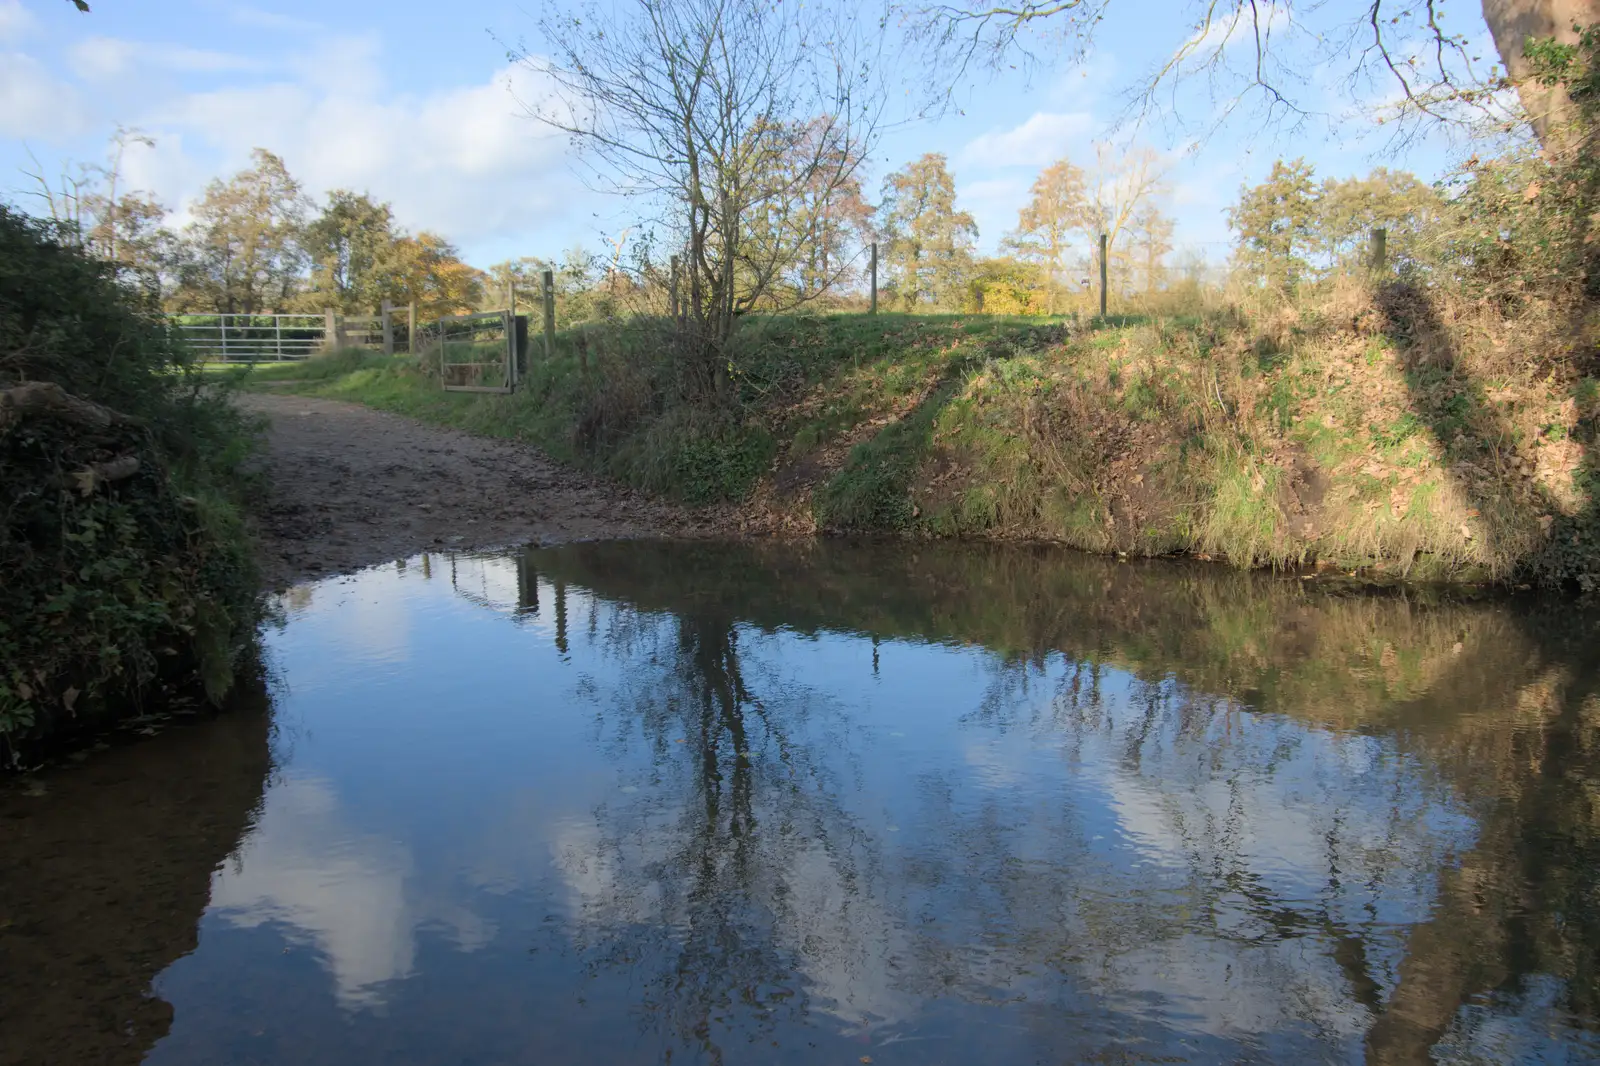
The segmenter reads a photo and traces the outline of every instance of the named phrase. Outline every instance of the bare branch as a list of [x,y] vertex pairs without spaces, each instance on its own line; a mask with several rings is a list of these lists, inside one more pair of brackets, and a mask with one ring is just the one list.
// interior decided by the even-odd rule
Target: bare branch
[[[669,247],[680,250],[687,307],[685,353],[706,372],[727,363],[723,356],[736,314],[757,307],[777,308],[811,298],[838,265],[835,207],[855,189],[855,174],[876,137],[884,105],[872,69],[873,45],[848,8],[822,15],[760,0],[626,0],[612,8],[585,7],[580,16],[546,18],[541,24],[551,55],[521,49],[517,57],[554,87],[552,102],[528,109],[533,117],[568,136],[604,186],[634,200],[641,222],[666,231]],[[647,260],[644,273],[659,274]]]

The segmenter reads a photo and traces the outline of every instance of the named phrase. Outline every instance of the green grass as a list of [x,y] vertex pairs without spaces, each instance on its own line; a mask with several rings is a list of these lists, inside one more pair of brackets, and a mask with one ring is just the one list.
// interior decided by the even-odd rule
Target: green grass
[[[726,388],[719,402],[687,403],[665,323],[647,321],[563,331],[550,358],[537,347],[516,393],[504,396],[447,393],[414,359],[351,352],[248,372],[242,384],[346,399],[471,432],[528,442],[561,459],[691,504],[746,501],[775,485],[788,514],[826,529],[931,536],[1022,536],[1060,541],[1089,550],[1149,554],[1194,551],[1246,565],[1292,566],[1316,559],[1436,578],[1478,579],[1512,573],[1536,518],[1525,502],[1475,500],[1439,468],[1453,435],[1491,432],[1478,395],[1443,369],[1409,370],[1388,343],[1299,329],[1289,340],[1266,342],[1236,316],[1181,321],[1128,317],[1073,325],[1022,318],[891,314],[753,318],[743,323],[728,351]],[[1467,537],[1469,508],[1488,526]],[[1317,471],[1315,492],[1301,479],[1304,468]],[[1579,383],[1585,402],[1600,388]]]

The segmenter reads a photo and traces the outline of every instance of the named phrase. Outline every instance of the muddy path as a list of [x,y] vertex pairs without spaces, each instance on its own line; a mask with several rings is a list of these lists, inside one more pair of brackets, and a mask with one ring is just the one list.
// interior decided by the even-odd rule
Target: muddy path
[[238,397],[239,406],[267,418],[265,462],[270,489],[257,511],[263,581],[272,588],[439,549],[468,549],[606,538],[712,535],[725,524],[715,515],[691,512],[562,466],[529,446],[483,438],[354,405],[309,397],[248,393]]

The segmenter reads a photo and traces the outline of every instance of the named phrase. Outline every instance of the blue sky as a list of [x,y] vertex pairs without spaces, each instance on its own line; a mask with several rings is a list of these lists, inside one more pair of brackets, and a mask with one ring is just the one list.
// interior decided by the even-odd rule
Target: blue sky
[[[80,15],[64,0],[0,0],[0,189],[25,206],[31,153],[52,174],[66,161],[99,159],[117,123],[145,130],[157,144],[132,151],[127,166],[134,187],[149,189],[178,212],[212,177],[239,169],[256,145],[277,152],[315,196],[335,187],[361,188],[392,202],[403,226],[442,232],[479,266],[515,255],[552,256],[579,242],[596,249],[627,225],[626,205],[586,188],[565,144],[523,115],[518,102],[540,91],[534,75],[507,62],[505,43],[534,34],[537,0],[487,0],[449,5],[393,0],[255,0],[92,0],[93,14]],[[1045,48],[1039,70],[973,78],[957,88],[958,114],[898,126],[882,139],[866,183],[874,194],[883,175],[928,150],[945,152],[957,179],[959,204],[976,215],[986,251],[1012,226],[1036,171],[1062,154],[1084,162],[1119,110],[1122,92],[1190,35],[1187,0],[1124,0],[1114,5],[1087,60],[1077,64]],[[1453,156],[1436,138],[1397,156],[1385,155],[1386,136],[1360,122],[1325,123],[1297,136],[1263,128],[1258,116],[1248,111],[1225,124],[1198,151],[1184,152],[1182,139],[1151,126],[1141,140],[1168,155],[1168,211],[1178,219],[1177,244],[1222,259],[1229,238],[1223,212],[1243,183],[1261,179],[1277,156],[1305,156],[1325,176],[1348,176],[1382,163],[1437,178]],[[1330,87],[1336,71],[1302,70],[1304,97],[1333,111],[1345,105]],[[1455,28],[1476,38],[1485,32],[1472,3]],[[1203,85],[1184,82],[1179,98],[1206,110]]]

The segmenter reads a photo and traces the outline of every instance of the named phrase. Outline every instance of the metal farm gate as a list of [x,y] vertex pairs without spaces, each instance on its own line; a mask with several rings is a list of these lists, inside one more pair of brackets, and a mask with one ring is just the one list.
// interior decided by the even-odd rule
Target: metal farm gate
[[495,393],[511,393],[519,380],[520,353],[525,346],[526,319],[506,310],[442,317],[420,333],[418,348],[430,364],[437,366],[442,387],[448,391]]
[[177,314],[168,316],[168,321],[187,347],[203,361],[253,363],[257,362],[306,359],[330,347],[329,316],[322,314],[220,314]]

